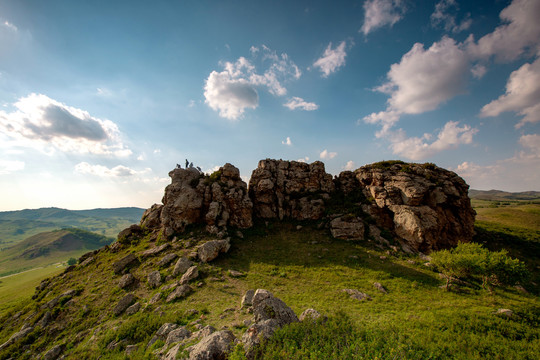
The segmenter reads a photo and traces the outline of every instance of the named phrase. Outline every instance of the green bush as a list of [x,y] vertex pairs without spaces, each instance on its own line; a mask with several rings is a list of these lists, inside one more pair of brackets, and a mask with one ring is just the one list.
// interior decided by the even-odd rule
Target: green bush
[[72,257],[73,258],[68,259],[67,261],[67,265],[72,266],[70,265],[75,265],[77,263],[77,259],[76,259]]

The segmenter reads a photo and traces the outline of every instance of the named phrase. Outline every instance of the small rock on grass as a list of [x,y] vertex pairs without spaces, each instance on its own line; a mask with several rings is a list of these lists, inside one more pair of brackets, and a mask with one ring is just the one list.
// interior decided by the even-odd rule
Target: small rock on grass
[[364,293],[361,292],[355,289],[343,289],[342,292],[344,292],[350,295],[351,298],[361,301],[368,300],[372,300],[372,299],[368,294]]

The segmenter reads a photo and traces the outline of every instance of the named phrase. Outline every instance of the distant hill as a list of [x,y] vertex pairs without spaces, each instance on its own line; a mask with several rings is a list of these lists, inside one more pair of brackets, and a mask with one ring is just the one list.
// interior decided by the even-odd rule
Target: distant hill
[[499,201],[540,201],[540,192],[536,191],[516,192],[508,192],[497,190],[490,190],[486,191],[470,189],[469,192],[469,198],[478,200]]
[[0,251],[0,276],[25,270],[58,262],[64,261],[71,257],[78,257],[82,254],[109,244],[115,239],[79,229],[70,228],[39,233],[28,238],[7,249]]
[[63,228],[78,228],[100,234],[109,237],[115,237],[121,230],[134,223],[138,223],[145,209],[133,207],[83,210],[70,210],[51,207],[53,208],[28,209],[17,211],[12,211],[0,212],[0,250],[5,249],[29,237],[40,233]]

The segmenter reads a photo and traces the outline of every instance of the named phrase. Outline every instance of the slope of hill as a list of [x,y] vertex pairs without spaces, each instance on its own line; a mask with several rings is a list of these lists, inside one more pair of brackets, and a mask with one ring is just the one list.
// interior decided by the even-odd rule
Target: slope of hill
[[469,189],[469,195],[471,199],[483,200],[492,201],[540,201],[540,192],[536,191],[516,192],[508,192],[497,190],[488,190],[488,191]]
[[0,249],[4,249],[11,246],[17,242],[39,233],[67,227],[78,228],[97,233],[110,237],[115,237],[121,230],[130,225],[139,221],[144,209],[132,207],[124,208],[102,209],[82,210],[70,210],[54,208],[28,209],[17,211],[0,212]]
[[5,250],[0,251],[0,276],[15,273],[29,269],[67,260],[71,257],[78,257],[88,251],[100,248],[111,243],[114,239],[79,229],[70,228],[40,233],[30,237]]

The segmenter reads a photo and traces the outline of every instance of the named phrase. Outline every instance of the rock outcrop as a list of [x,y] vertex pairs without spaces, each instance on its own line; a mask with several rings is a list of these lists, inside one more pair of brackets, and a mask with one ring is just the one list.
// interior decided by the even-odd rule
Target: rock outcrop
[[279,219],[290,218],[298,220],[314,220],[321,219],[324,214],[326,200],[334,190],[332,175],[325,173],[324,163],[317,161],[311,164],[299,162],[267,159],[259,161],[258,167],[253,172],[249,184],[249,192],[253,205],[254,217],[265,219]]
[[195,224],[204,224],[209,232],[217,234],[228,227],[247,228],[252,227],[252,203],[248,195],[246,183],[240,177],[239,169],[230,164],[226,164],[210,176],[206,176],[195,168],[176,168],[169,173],[172,183],[166,187],[164,196],[162,200],[163,205],[155,204],[143,214],[140,224],[142,228],[154,231],[161,230],[163,235],[168,237],[174,234],[183,232],[188,225]]

